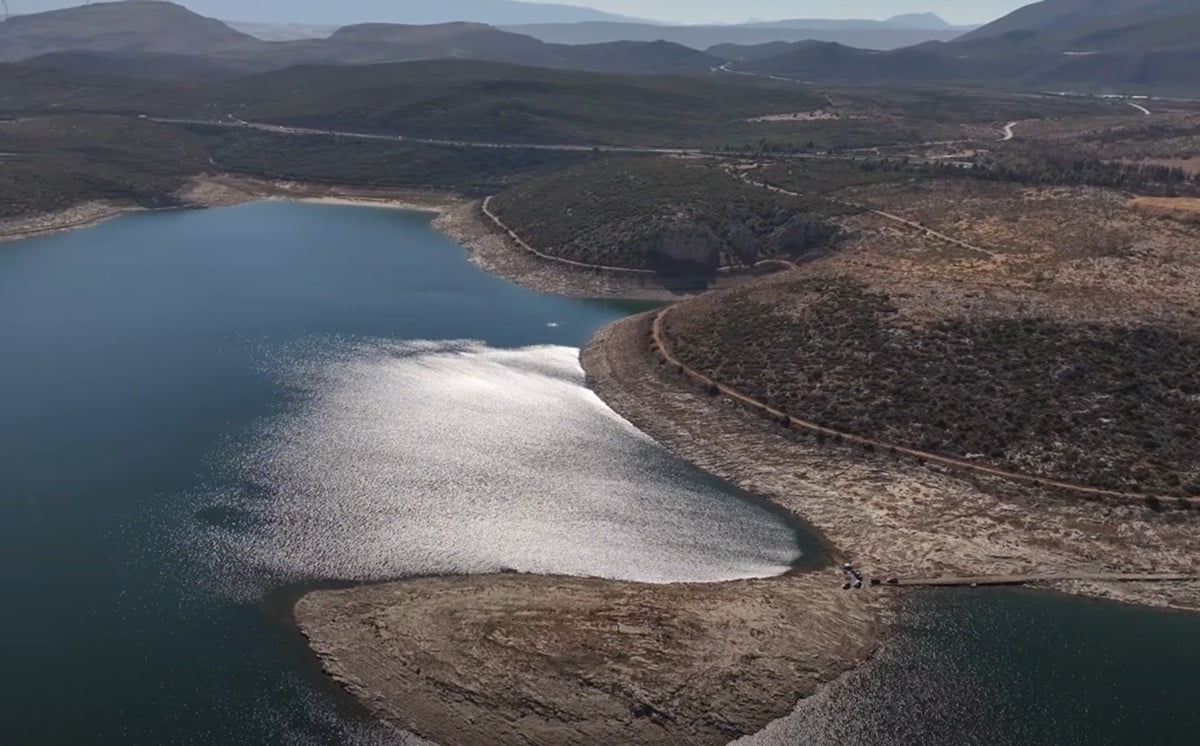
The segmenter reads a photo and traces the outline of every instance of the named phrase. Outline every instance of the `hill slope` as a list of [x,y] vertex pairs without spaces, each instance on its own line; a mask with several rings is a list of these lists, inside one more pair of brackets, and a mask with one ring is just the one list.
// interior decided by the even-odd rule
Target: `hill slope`
[[756,115],[811,110],[824,105],[824,98],[800,86],[717,77],[618,76],[467,61],[435,60],[359,67],[301,67],[267,73],[235,82],[224,94],[231,103],[256,102],[236,110],[240,118],[325,129],[372,130],[421,138],[536,143],[672,145],[721,144],[740,128],[755,128],[742,120]]
[[1043,0],[1017,10],[964,36],[963,42],[1015,35],[1019,37],[1033,36],[1042,45],[1051,47],[1060,46],[1065,42],[1102,31],[1137,25],[1169,17],[1183,17],[1195,15],[1200,9],[1193,0]]
[[1200,5],[1191,0],[1047,0],[1027,7],[953,42],[928,44],[882,53],[836,45],[796,44],[782,50],[778,47],[712,50],[738,57],[737,70],[811,80],[940,83],[980,83],[1106,91],[1146,91],[1194,94],[1200,90]]
[[[200,16],[178,5],[156,0],[131,0],[18,17],[0,27],[0,61],[16,61],[57,54],[56,64],[79,65],[79,54],[112,55],[113,59],[94,58],[101,70],[151,77],[185,77],[193,68],[207,75],[278,69],[303,64],[371,64],[412,60],[449,58],[485,60],[546,67],[620,73],[628,72],[665,74],[706,72],[724,62],[691,49],[668,43],[610,45],[586,47],[556,45],[482,24],[458,22],[428,25],[365,24],[341,28],[328,37],[269,43],[234,30],[220,22]],[[163,66],[160,55],[171,55],[173,63]],[[204,58],[192,64],[184,63],[185,57]]]
[[65,51],[183,54],[203,55],[255,48],[262,43],[252,37],[232,29],[218,21],[200,16],[178,5],[150,0],[128,0],[14,17],[0,25],[0,61],[17,60]]
[[628,20],[621,16],[581,6],[536,2],[519,2],[512,0],[439,0],[435,2],[422,2],[415,0],[347,0],[331,5],[304,2],[290,3],[284,18],[268,9],[259,10],[241,0],[189,0],[189,4],[209,15],[234,21],[279,22],[341,26],[350,23],[376,22],[410,25],[425,25],[462,21],[487,24],[566,23],[613,20]]
[[596,22],[569,24],[504,25],[507,30],[532,36],[546,42],[562,44],[587,44],[620,41],[651,41],[664,40],[701,50],[724,44],[753,45],[775,42],[793,42],[810,39],[835,42],[871,49],[892,49],[935,40],[950,40],[960,35],[962,30],[951,28],[925,28],[890,25],[885,22],[812,22],[811,26],[801,22],[790,23],[707,26],[666,26],[625,22]]

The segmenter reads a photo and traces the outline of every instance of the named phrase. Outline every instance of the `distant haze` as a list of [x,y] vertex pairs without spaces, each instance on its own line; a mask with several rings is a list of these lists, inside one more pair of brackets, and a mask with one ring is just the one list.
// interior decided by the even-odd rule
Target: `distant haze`
[[[827,0],[632,0],[557,0],[554,4],[582,7],[638,18],[684,23],[741,22],[753,19],[836,18],[886,18],[903,13],[935,12],[953,24],[975,24],[987,22],[1028,3],[1024,0],[860,0],[850,3]],[[412,9],[435,7],[440,3],[423,0],[344,0],[334,3],[319,3],[314,0],[261,0],[249,4],[241,0],[190,0],[182,4],[201,14],[222,19],[281,23],[294,22],[340,25],[374,20],[387,21]],[[80,5],[82,0],[7,0],[13,14],[25,14]],[[525,23],[526,19],[514,18],[497,21],[503,23]]]
[[857,0],[851,3],[826,0],[610,0],[555,0],[561,4],[584,6],[615,13],[683,23],[742,22],[749,20],[765,20],[807,18],[870,18],[883,19],[906,13],[934,12],[953,24],[980,24],[988,22],[1034,1],[1032,0]]

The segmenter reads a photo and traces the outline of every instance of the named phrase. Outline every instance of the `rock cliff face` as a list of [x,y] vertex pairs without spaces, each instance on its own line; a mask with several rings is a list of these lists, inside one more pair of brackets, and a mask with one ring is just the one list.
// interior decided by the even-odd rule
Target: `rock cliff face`
[[688,222],[665,227],[658,232],[637,251],[648,257],[651,265],[667,274],[705,273],[715,271],[720,263],[723,242],[711,228],[702,224]]

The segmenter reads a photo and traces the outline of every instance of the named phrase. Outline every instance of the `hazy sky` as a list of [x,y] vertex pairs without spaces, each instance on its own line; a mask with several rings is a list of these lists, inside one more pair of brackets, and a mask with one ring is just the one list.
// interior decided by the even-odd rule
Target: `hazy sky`
[[[583,6],[643,18],[679,22],[736,22],[750,19],[813,18],[884,18],[901,13],[933,11],[955,24],[982,23],[992,20],[1033,0],[553,0],[559,4]],[[312,8],[307,3],[321,3],[331,9],[342,9],[350,22],[365,19],[351,18],[357,0],[340,0],[330,3],[326,0],[257,0],[245,4],[244,19],[273,19],[284,21],[296,19],[297,8]],[[83,4],[83,0],[7,0],[14,13],[28,13]],[[184,4],[200,12],[238,20],[223,12],[242,4],[229,0],[180,0]],[[402,7],[407,3],[436,3],[438,0],[392,0]]]
[[792,18],[884,18],[902,13],[931,11],[956,24],[982,23],[993,20],[1019,7],[1029,4],[1034,0],[842,0],[657,0],[556,0],[559,4],[585,6],[627,15],[673,21],[698,22],[719,22],[742,21],[751,18],[771,19]]

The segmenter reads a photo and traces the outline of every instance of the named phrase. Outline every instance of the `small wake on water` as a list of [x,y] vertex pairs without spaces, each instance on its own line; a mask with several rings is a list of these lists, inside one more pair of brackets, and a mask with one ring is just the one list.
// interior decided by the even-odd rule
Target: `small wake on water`
[[286,388],[291,405],[222,455],[225,486],[198,499],[193,536],[232,592],[258,594],[264,588],[290,582],[376,580],[418,575],[516,571],[610,577],[652,582],[709,581],[776,575],[786,570],[800,554],[795,528],[778,515],[678,460],[609,409],[585,385],[574,348],[547,346],[497,350],[476,342],[323,342],[316,347],[289,350],[272,361],[271,372]]

